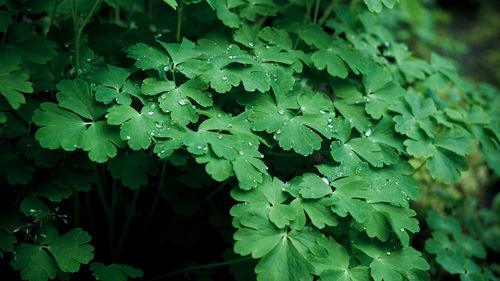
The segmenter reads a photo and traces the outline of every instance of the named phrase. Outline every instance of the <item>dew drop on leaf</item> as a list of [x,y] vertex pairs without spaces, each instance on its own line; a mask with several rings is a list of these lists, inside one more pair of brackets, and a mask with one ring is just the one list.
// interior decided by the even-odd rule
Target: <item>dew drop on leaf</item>
[[322,181],[325,182],[327,184],[331,183],[330,182],[328,178],[324,177],[323,176]]
[[178,100],[178,103],[181,105],[185,105],[189,103],[189,100],[186,98],[182,98]]

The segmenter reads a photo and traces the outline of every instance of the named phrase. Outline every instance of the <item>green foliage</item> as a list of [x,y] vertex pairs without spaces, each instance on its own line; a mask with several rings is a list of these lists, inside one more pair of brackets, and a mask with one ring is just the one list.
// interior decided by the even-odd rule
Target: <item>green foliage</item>
[[[484,236],[465,234],[458,221],[430,211],[426,223],[433,230],[430,239],[419,222],[425,212],[412,205],[419,198],[419,178],[423,174],[442,187],[459,182],[468,167],[468,157],[479,149],[492,171],[500,176],[500,102],[498,89],[464,80],[451,62],[433,52],[429,61],[416,57],[393,33],[399,19],[388,10],[401,5],[412,7],[410,0],[331,1],[189,0],[139,1],[0,1],[0,61],[0,178],[6,209],[0,218],[0,253],[20,275],[21,279],[30,281],[69,280],[69,275],[106,281],[122,281],[143,277],[143,270],[121,263],[123,259],[150,268],[154,260],[140,260],[151,253],[141,243],[151,243],[151,249],[167,249],[186,269],[166,274],[153,267],[156,281],[178,273],[252,260],[245,268],[232,265],[236,280],[283,281],[341,280],[364,281],[438,280],[442,274],[460,274],[462,280],[498,280],[499,266],[485,260],[499,252],[499,215],[488,209],[481,210],[481,219],[488,228]],[[196,239],[208,244],[210,225],[218,230],[223,241],[234,249],[230,255],[251,256],[206,266],[198,266]],[[189,222],[202,210],[210,222],[199,224]],[[227,219],[227,196],[214,203],[221,192],[233,198]],[[213,280],[199,272],[186,278]],[[161,244],[187,248],[177,253]],[[232,186],[230,194],[222,188]]]

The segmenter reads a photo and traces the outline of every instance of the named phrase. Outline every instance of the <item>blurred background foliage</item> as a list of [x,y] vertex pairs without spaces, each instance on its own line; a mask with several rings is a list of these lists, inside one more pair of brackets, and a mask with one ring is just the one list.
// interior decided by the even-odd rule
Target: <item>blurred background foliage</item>
[[[459,72],[473,83],[480,83],[482,89],[486,92],[493,87],[500,88],[500,1],[484,0],[401,0],[395,9],[385,9],[380,15],[381,20],[394,31],[397,38],[407,43],[416,56],[428,60],[432,51],[453,60]],[[420,169],[422,162],[416,161],[412,164],[417,170],[415,177],[421,184],[420,199],[415,202],[413,207],[420,216],[423,231],[416,236],[414,241],[424,248],[424,241],[433,234],[432,225],[425,226],[427,210],[435,211],[445,217],[453,217],[457,219],[464,233],[479,241],[488,251],[488,262],[492,263],[493,272],[500,273],[500,194],[500,185],[499,176],[487,166],[485,157],[477,150],[468,159],[470,170],[463,172],[460,183],[447,186],[432,179],[426,169]],[[431,264],[431,271],[432,280],[458,280],[458,275],[452,275],[441,267]],[[459,280],[477,280],[467,278],[462,274]]]

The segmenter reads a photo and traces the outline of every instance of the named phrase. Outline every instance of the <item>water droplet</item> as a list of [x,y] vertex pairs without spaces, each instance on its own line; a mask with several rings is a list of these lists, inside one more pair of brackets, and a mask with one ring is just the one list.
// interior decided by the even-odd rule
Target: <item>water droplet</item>
[[389,42],[385,41],[387,42],[384,42],[385,47],[389,47],[390,43],[389,45]]
[[267,49],[271,47],[268,45],[265,46],[266,50]]
[[86,61],[89,62],[93,59],[90,58],[87,58]]
[[153,111],[149,111],[148,114],[149,115],[151,116],[155,114],[154,113]]
[[254,44],[253,42],[249,42],[248,44],[251,48],[252,46],[253,48]]
[[365,136],[368,137],[373,133],[371,132],[373,132],[371,128],[370,128],[365,132]]
[[232,59],[236,58],[236,56],[232,56],[232,55],[227,58]]
[[224,137],[221,135],[220,135],[216,138],[221,139]]
[[189,103],[189,100],[186,98],[182,98],[178,100],[178,103],[181,105],[185,105]]
[[227,126],[227,128],[232,128],[232,124],[230,122]]
[[285,115],[283,114],[285,113],[283,109],[281,109],[277,112],[281,115]]
[[320,111],[321,114],[325,114],[328,112],[326,110],[322,109]]
[[286,191],[285,187],[282,187],[281,189],[282,191]]
[[168,69],[168,66],[164,66],[163,70],[166,71],[168,71],[169,67]]
[[330,182],[328,178],[324,177],[323,176],[322,181],[325,182],[327,184],[331,183]]
[[400,229],[401,232],[405,232],[405,229],[403,228]]
[[282,132],[281,131],[279,128],[276,132],[276,135],[278,135]]
[[391,255],[391,252],[389,252],[385,253],[389,256]]
[[253,143],[249,142],[248,143],[249,146],[253,146]]
[[228,77],[224,75],[222,78],[223,82],[224,81],[228,80]]
[[201,147],[203,146],[199,145],[198,144],[197,149],[201,150],[203,148]]
[[126,136],[126,139],[129,140],[132,138],[130,136]]

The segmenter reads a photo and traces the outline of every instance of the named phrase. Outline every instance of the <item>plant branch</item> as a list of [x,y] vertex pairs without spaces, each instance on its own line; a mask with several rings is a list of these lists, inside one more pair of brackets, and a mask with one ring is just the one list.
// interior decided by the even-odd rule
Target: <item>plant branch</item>
[[316,3],[314,13],[313,20],[313,24],[316,24],[317,22],[319,10],[321,0],[316,0]]
[[134,193],[132,201],[132,203],[128,206],[126,218],[123,226],[118,245],[117,250],[115,254],[114,260],[116,261],[119,256],[120,255],[124,245],[128,232],[133,214],[135,213],[135,206],[137,201],[139,190],[138,188]]
[[321,26],[327,21],[330,16],[330,15],[334,10],[335,6],[338,4],[337,1],[333,0],[331,2],[324,11],[322,15],[318,21],[318,25]]
[[177,22],[176,41],[179,42],[181,41],[181,37],[182,21],[183,4],[183,1],[181,0],[179,4],[178,14],[177,21]]

